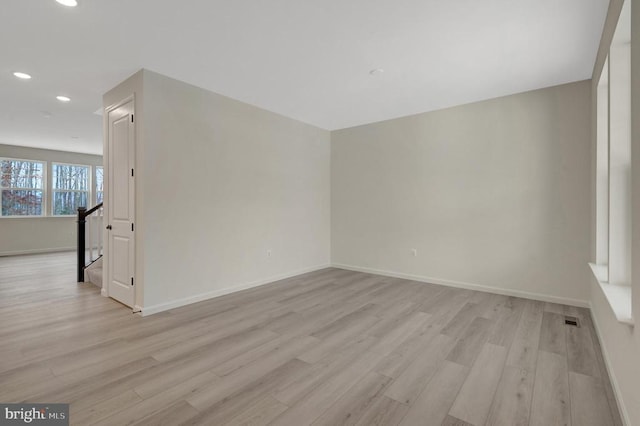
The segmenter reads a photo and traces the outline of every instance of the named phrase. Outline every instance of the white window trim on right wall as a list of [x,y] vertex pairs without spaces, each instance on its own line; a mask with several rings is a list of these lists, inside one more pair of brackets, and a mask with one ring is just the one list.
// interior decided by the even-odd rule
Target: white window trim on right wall
[[632,312],[631,261],[631,92],[630,45],[630,0],[626,0],[623,6],[610,49],[597,88],[596,205],[596,262],[589,264],[618,321],[630,325],[634,324]]

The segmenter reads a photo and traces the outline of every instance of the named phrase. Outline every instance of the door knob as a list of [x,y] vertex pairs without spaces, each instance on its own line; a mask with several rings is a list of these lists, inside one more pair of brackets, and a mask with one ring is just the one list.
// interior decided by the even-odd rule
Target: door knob
[[112,226],[111,225],[107,225],[106,228],[107,230],[111,230],[112,228]]

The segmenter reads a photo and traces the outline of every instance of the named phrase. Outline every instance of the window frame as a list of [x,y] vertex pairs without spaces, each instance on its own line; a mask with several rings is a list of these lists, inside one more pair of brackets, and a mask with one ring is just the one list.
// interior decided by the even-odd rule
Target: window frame
[[[632,241],[631,232],[633,224],[631,215],[633,198],[631,175],[632,135],[632,100],[631,37],[627,30],[631,27],[631,0],[624,0],[599,78],[596,84],[595,183],[596,214],[595,231],[595,263],[589,264],[597,282],[612,310],[618,322],[633,326],[633,284],[631,275],[633,259],[631,255]],[[606,83],[606,94],[604,90],[603,78]]]
[[[72,214],[55,214],[54,209],[55,209],[55,205],[54,201],[56,192],[74,192],[87,193],[86,201],[89,205],[93,201],[93,194],[92,187],[93,183],[92,174],[94,166],[87,164],[68,163],[51,161],[51,190],[49,200],[50,205],[49,209],[50,217],[73,217],[77,215],[77,211]],[[85,167],[89,169],[87,175],[87,190],[72,190],[56,189],[53,187],[54,183],[53,175],[55,166],[64,166]],[[87,204],[86,208],[91,207]]]
[[9,219],[22,218],[41,218],[47,216],[47,204],[48,196],[47,192],[48,184],[48,162],[49,161],[8,157],[0,157],[0,162],[7,160],[10,161],[17,161],[42,164],[42,188],[3,187],[0,182],[0,200],[4,190],[23,190],[42,191],[42,196],[41,215],[2,215],[2,209],[0,206],[0,219],[4,219],[9,218]]

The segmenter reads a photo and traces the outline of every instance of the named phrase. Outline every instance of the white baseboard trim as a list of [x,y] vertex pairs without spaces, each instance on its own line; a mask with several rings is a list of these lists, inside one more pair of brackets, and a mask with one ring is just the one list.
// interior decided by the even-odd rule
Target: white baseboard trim
[[176,308],[206,300],[247,289],[267,284],[284,279],[330,267],[330,264],[323,264],[286,273],[247,283],[199,294],[165,303],[140,308],[140,312],[141,316],[146,316]]
[[77,247],[64,247],[60,248],[36,249],[30,250],[14,251],[0,252],[0,257],[11,256],[23,255],[34,254],[40,254],[51,253],[62,252],[75,251]]
[[590,309],[590,313],[594,326],[602,351],[606,369],[611,382],[616,402],[624,424],[624,426],[630,426],[631,424],[625,404],[621,397],[621,391],[616,377],[613,371],[610,361],[610,358],[604,342],[597,318],[594,314],[593,309]]
[[336,268],[368,273],[385,276],[410,280],[452,287],[491,293],[535,300],[588,308],[590,305],[588,301],[584,300],[560,297],[536,293],[477,284],[435,278],[390,271],[334,263],[330,266]]

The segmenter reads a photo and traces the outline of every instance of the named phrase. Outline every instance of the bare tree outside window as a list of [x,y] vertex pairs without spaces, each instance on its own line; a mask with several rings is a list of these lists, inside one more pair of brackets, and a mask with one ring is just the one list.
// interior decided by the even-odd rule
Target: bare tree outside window
[[52,164],[52,190],[53,188],[52,205],[53,215],[73,215],[77,213],[78,207],[88,207],[89,191],[89,183],[90,167],[77,165],[59,164]]
[[104,171],[102,166],[96,166],[95,170],[96,172],[96,181],[95,185],[96,195],[96,204],[103,202],[103,198],[104,176]]
[[40,162],[29,161],[13,159],[0,159],[0,186],[2,205],[0,212],[0,216],[41,216],[43,212],[44,163]]

